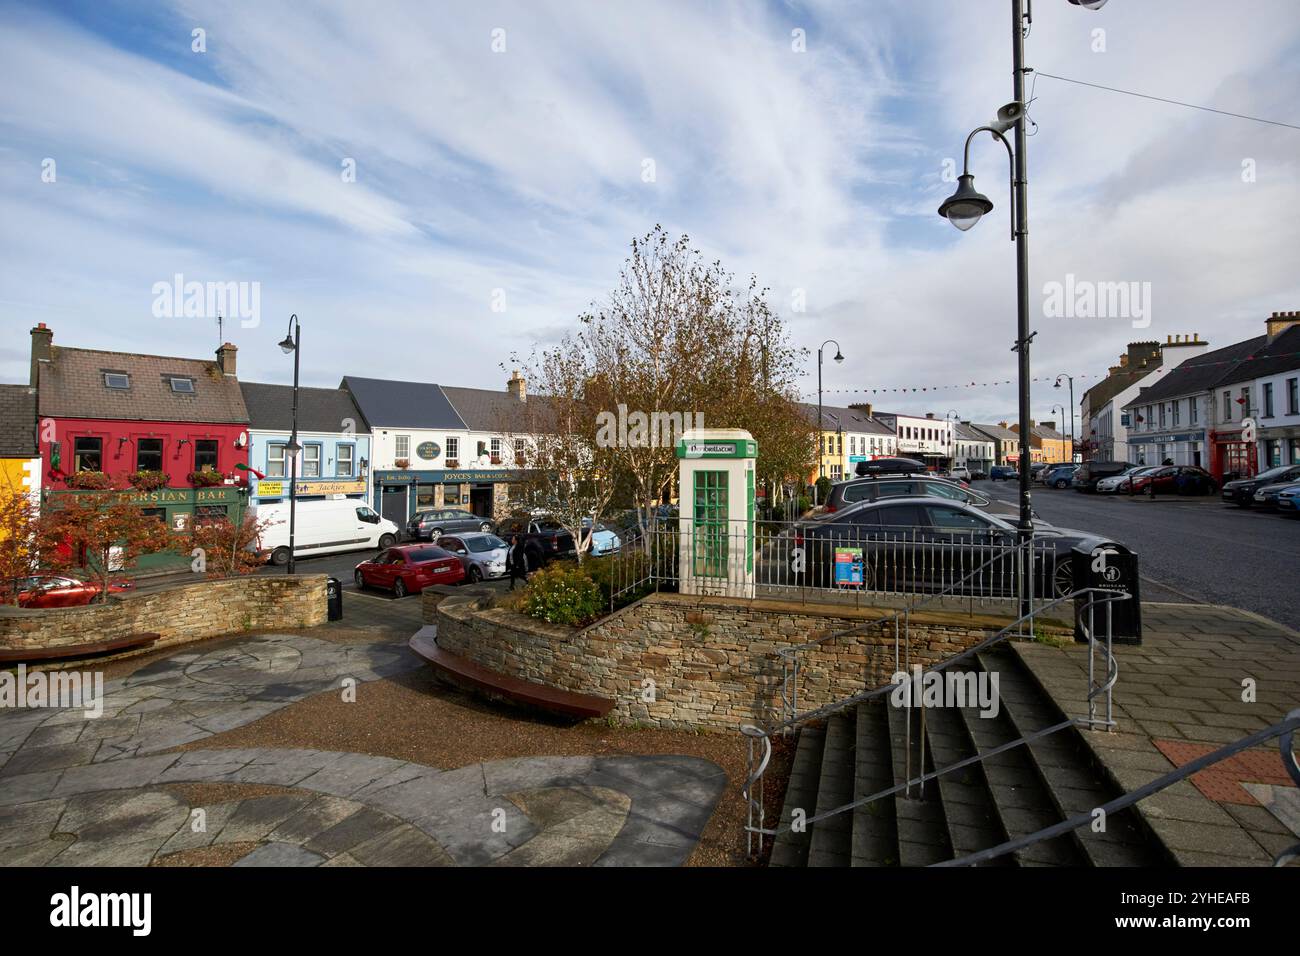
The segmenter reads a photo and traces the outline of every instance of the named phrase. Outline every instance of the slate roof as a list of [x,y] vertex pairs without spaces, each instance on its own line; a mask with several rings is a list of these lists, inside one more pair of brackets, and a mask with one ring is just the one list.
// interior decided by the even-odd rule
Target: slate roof
[[1052,428],[1040,424],[1036,424],[1030,428],[1032,436],[1051,441],[1061,442],[1066,440],[1066,435]]
[[[1168,372],[1153,385],[1142,390],[1123,407],[1128,408],[1213,389],[1221,380],[1229,382],[1240,380],[1234,376],[1242,360],[1259,352],[1267,343],[1267,337],[1262,335],[1188,359]],[[1252,372],[1244,378],[1255,377]]]
[[37,413],[36,390],[22,384],[0,384],[0,458],[33,458],[38,456],[37,435]]
[[[371,429],[348,391],[340,388],[299,387],[298,427],[300,432],[340,433],[344,431],[346,419],[352,420],[354,432],[362,433]],[[248,411],[250,428],[290,432],[293,424],[293,387],[288,385],[241,382],[240,387]]]
[[993,440],[1018,442],[1019,438],[1018,434],[1010,429],[994,424],[983,424],[973,423],[972,427]]
[[1300,326],[1290,326],[1276,336],[1273,340],[1243,359],[1240,363],[1230,368],[1216,380],[1213,387],[1232,384],[1300,369]]
[[972,424],[960,422],[953,422],[954,437],[963,441],[990,442],[995,441],[992,437],[980,431],[977,427]]
[[372,428],[406,428],[455,430],[469,430],[469,425],[461,418],[438,384],[400,381],[344,376],[340,387],[350,393],[356,405]]
[[[38,405],[40,417],[246,424],[249,416],[236,378],[223,375],[216,361],[51,346],[50,359],[39,363]],[[128,389],[110,389],[105,385],[104,372],[126,372],[130,382]],[[194,393],[172,392],[169,377],[190,378],[194,384]]]
[[461,419],[471,430],[504,434],[541,432],[547,428],[550,420],[551,404],[547,395],[528,394],[526,402],[521,402],[508,392],[464,387],[442,386],[441,390]]
[[[857,409],[836,406],[822,405],[822,431],[841,431],[856,433],[869,433],[893,436],[894,430]],[[817,419],[817,405],[813,403],[799,403],[809,421],[815,424]]]

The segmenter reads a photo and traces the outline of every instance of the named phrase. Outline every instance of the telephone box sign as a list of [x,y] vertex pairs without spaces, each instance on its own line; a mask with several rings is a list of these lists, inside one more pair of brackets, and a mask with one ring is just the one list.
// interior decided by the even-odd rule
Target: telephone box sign
[[719,440],[693,440],[683,439],[677,444],[676,453],[678,458],[755,458],[757,454],[757,442],[751,439]]

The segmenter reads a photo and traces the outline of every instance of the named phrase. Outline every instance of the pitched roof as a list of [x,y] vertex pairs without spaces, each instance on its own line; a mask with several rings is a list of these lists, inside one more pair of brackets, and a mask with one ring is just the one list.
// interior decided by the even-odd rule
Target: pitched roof
[[[362,432],[369,431],[369,426],[348,391],[338,388],[299,387],[298,427],[301,432],[343,433],[347,421],[351,419],[353,431]],[[293,426],[293,387],[288,385],[241,382],[240,386],[252,428],[290,432]]]
[[[51,346],[49,360],[39,362],[38,404],[40,417],[74,417],[145,421],[224,423],[248,423],[247,411],[236,377],[224,375],[215,361]],[[124,389],[110,389],[105,383],[106,372],[126,373],[130,384]],[[189,378],[193,383],[193,393],[173,392],[170,378]]]
[[1038,437],[1053,441],[1065,441],[1067,436],[1053,428],[1040,424],[1036,424],[1031,427],[1031,434]]
[[376,379],[351,376],[344,376],[340,387],[350,393],[360,411],[373,428],[410,428],[464,430],[469,428],[437,384]]
[[37,456],[38,450],[36,435],[37,411],[36,390],[22,384],[0,384],[0,457],[13,458],[32,458]]
[[551,401],[547,395],[528,394],[526,402],[521,402],[508,392],[464,387],[442,386],[441,390],[459,416],[469,428],[478,431],[504,433],[526,433],[546,428],[550,418]]
[[[859,409],[822,405],[822,431],[840,430],[856,433],[870,433],[893,436],[895,431]],[[809,421],[815,424],[817,420],[817,404],[800,403],[800,407]]]
[[1295,370],[1300,368],[1300,325],[1288,327],[1261,348],[1242,359],[1240,363],[1230,367],[1219,378],[1212,387],[1236,383]]
[[981,424],[975,423],[971,426],[994,440],[1005,441],[1018,441],[1019,437],[1017,433],[1007,428],[993,424]]
[[970,441],[989,442],[993,440],[992,436],[985,434],[972,424],[963,422],[953,422],[954,436],[965,441]]
[[1199,393],[1214,388],[1221,379],[1234,380],[1232,376],[1235,368],[1242,360],[1263,348],[1267,342],[1267,337],[1262,335],[1187,359],[1169,371],[1153,385],[1142,390],[1123,407],[1130,408],[1170,398]]

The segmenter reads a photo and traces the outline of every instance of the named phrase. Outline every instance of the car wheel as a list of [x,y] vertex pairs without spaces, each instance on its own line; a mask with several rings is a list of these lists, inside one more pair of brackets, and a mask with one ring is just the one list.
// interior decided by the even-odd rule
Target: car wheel
[[286,566],[289,562],[290,552],[287,547],[279,547],[274,549],[271,555],[270,562],[274,565],[280,567]]
[[1069,595],[1074,589],[1072,565],[1067,561],[1058,561],[1053,572],[1053,587],[1054,597],[1059,598]]
[[405,597],[407,593],[406,587],[402,579],[398,578],[394,583],[393,592],[395,598],[400,599]]
[[479,583],[482,579],[482,573],[477,565],[471,565],[468,574],[468,579],[470,583]]
[[378,547],[381,549],[386,549],[392,547],[396,542],[396,537],[392,534],[386,533],[381,536],[378,542]]
[[431,530],[429,537],[430,542],[434,542],[443,535],[444,531],[440,528],[436,528]]
[[1156,495],[1156,489],[1154,484],[1150,484],[1147,489],[1147,494],[1149,498],[1153,499]]
[[354,580],[358,589],[364,589],[366,585],[364,577],[361,571],[357,570],[354,574]]
[[490,522],[482,522],[479,527],[479,531],[483,533],[491,533],[492,529],[492,526]]

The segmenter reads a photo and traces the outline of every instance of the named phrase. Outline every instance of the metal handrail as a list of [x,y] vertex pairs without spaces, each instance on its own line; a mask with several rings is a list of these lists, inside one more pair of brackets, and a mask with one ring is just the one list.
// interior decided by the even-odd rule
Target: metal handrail
[[[1052,826],[961,858],[931,865],[937,867],[968,866],[984,862],[1074,830],[1091,823],[1098,809],[1109,815],[1127,808],[1209,766],[1275,737],[1281,736],[1282,760],[1289,774],[1300,786],[1300,772],[1292,746],[1294,731],[1300,728],[1300,709],[1294,709],[1282,721],[1194,760],[1132,791],[1089,811],[1083,812]],[[1280,866],[1300,855],[1300,844],[1276,856],[1273,866]]]

